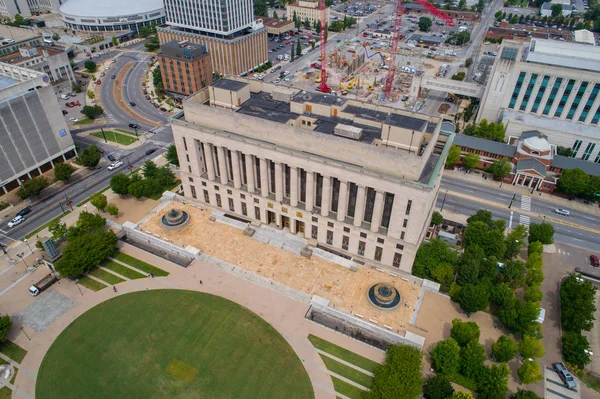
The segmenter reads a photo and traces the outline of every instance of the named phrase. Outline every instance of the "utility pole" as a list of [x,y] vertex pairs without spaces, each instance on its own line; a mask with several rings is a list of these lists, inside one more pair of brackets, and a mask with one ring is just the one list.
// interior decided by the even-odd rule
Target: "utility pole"
[[105,133],[102,127],[101,126],[101,131],[104,139],[105,141],[105,143],[107,143],[107,139],[106,138]]
[[516,198],[516,193],[514,193],[510,203],[508,207],[508,209],[511,209],[512,205]]

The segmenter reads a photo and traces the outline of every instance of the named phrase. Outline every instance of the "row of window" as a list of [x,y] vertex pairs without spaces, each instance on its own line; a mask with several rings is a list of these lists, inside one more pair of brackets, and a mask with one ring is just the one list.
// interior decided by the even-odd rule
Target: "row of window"
[[[588,143],[581,159],[587,161],[590,157],[593,152],[594,152],[596,144],[592,142]],[[582,144],[582,140],[576,140],[572,147],[572,151],[573,153],[572,157],[576,158],[580,149]],[[596,157],[594,161],[596,163],[600,163],[600,152],[599,152]]]

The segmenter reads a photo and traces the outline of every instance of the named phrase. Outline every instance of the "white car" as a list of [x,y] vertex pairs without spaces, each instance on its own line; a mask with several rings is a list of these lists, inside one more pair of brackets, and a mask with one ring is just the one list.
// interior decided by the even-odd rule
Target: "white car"
[[108,66],[107,64],[104,68],[105,70],[109,70],[110,68],[109,64]]
[[72,117],[68,119],[73,122],[77,122],[80,121],[76,118]]
[[124,164],[123,163],[122,161],[117,161],[108,166],[108,170],[111,171],[120,167]]
[[554,212],[560,215],[566,216],[570,216],[570,211],[562,208],[558,208],[554,210]]
[[20,224],[25,221],[25,218],[22,216],[17,216],[10,221],[9,220],[8,227],[10,228],[14,227]]

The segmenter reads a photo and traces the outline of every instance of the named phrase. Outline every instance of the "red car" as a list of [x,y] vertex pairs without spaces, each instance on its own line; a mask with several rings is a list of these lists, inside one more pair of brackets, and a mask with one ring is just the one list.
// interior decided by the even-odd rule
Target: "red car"
[[290,43],[290,41],[288,41],[284,44],[289,45]]
[[101,83],[101,80],[97,80],[96,83],[98,85],[102,84]]
[[590,258],[590,262],[591,266],[595,267],[599,267],[600,266],[600,262],[598,256],[594,255],[591,255]]

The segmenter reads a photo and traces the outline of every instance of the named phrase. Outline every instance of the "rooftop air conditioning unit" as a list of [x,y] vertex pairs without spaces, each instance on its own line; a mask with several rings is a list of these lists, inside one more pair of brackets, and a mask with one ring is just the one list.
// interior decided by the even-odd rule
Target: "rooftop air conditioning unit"
[[342,124],[337,124],[334,130],[334,135],[344,137],[355,140],[359,141],[362,137],[363,132],[362,128],[359,128],[355,126]]

